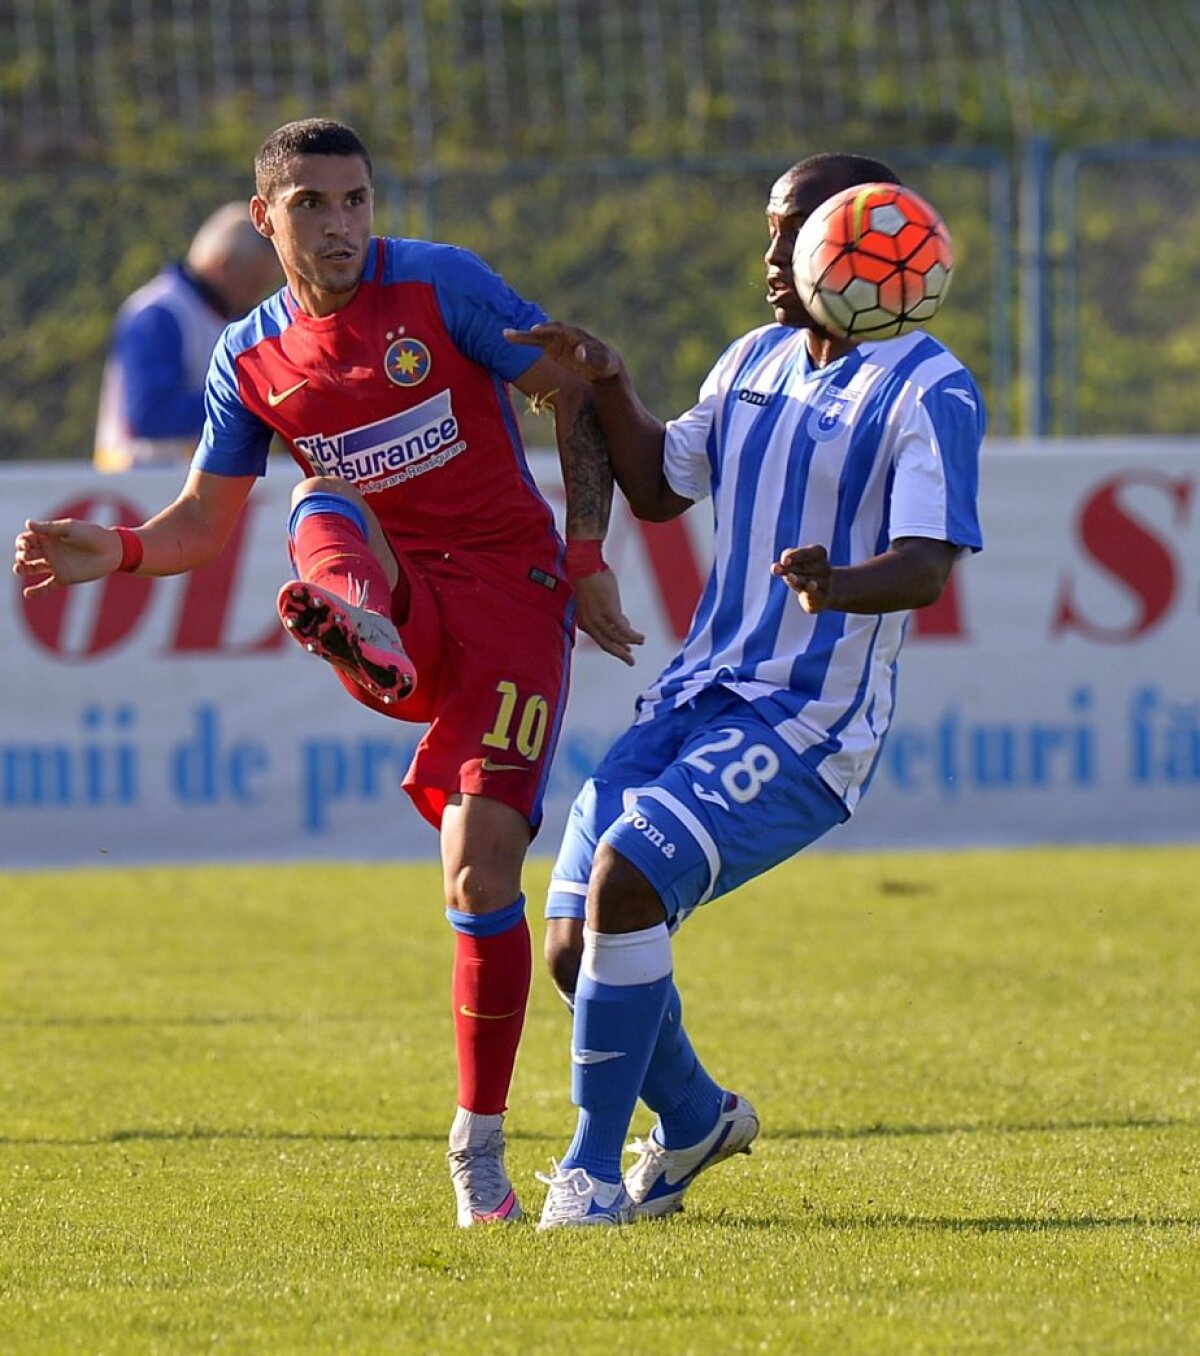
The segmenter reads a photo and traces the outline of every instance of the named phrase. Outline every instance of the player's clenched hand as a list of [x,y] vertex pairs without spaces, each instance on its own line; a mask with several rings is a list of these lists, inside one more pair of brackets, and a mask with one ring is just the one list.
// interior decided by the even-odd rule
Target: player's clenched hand
[[634,662],[632,647],[644,643],[644,636],[634,629],[621,610],[618,582],[611,568],[577,579],[573,583],[577,607],[576,618],[579,628],[594,640],[603,650],[631,666]]
[[615,376],[621,369],[621,360],[617,352],[602,341],[581,328],[556,322],[535,325],[529,330],[504,329],[504,337],[511,343],[539,348],[558,363],[592,381],[602,380]]
[[38,522],[27,520],[25,528],[15,539],[13,572],[28,581],[23,588],[24,595],[29,596],[104,577],[113,572],[120,564],[122,549],[119,537],[109,528],[97,524],[71,519]]
[[790,589],[796,592],[798,601],[805,611],[812,614],[820,613],[831,605],[832,595],[833,570],[825,547],[820,545],[786,549],[771,567],[772,574],[783,579]]

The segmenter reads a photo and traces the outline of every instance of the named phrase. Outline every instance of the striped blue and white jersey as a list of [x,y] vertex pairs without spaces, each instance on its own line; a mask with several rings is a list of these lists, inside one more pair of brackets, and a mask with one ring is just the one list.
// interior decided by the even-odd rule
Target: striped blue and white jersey
[[787,547],[824,543],[834,566],[863,562],[903,537],[933,538],[973,551],[983,546],[977,513],[978,459],[986,419],[982,397],[970,373],[940,342],[920,331],[894,340],[863,343],[822,369],[811,363],[803,330],[772,324],[749,333],[731,345],[708,376],[696,407],[667,425],[663,468],[671,488],[692,501],[712,497],[715,530],[714,562],[682,649],[638,700],[637,724],[681,705],[708,687],[723,686],[747,699],[853,811],[873,767],[893,713],[898,658],[908,615],[807,614],[770,567]]

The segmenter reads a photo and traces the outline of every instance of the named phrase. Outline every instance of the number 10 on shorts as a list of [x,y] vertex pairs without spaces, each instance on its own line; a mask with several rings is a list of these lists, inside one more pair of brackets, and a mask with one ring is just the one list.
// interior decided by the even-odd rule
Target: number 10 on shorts
[[545,741],[549,720],[548,702],[543,695],[531,694],[522,701],[518,686],[510,680],[501,680],[496,686],[499,702],[496,718],[491,728],[482,738],[482,744],[489,749],[508,751],[514,746],[519,754],[530,761],[535,761],[539,756]]

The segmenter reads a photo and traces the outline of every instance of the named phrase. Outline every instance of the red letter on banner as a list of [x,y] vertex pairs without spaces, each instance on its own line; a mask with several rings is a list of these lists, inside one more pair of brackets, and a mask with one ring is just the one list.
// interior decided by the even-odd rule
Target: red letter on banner
[[1099,620],[1088,618],[1073,599],[1072,578],[1068,573],[1061,582],[1052,634],[1075,630],[1095,641],[1125,642],[1144,634],[1160,622],[1173,601],[1177,587],[1176,567],[1171,553],[1149,529],[1129,516],[1120,504],[1120,491],[1136,484],[1158,489],[1172,501],[1176,523],[1185,524],[1192,494],[1192,483],[1148,472],[1132,472],[1119,476],[1100,487],[1085,505],[1080,516],[1079,536],[1088,556],[1133,593],[1138,605],[1138,617],[1127,626],[1103,626]]

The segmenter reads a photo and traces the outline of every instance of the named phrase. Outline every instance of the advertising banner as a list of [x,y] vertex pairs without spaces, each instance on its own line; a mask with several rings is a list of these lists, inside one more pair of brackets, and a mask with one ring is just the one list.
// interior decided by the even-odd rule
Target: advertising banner
[[[897,715],[869,791],[853,821],[829,836],[827,848],[1192,840],[1200,835],[1200,458],[1194,442],[1143,440],[987,444],[982,497],[986,551],[960,563],[940,603],[912,617],[901,663]],[[348,699],[327,666],[300,651],[275,620],[274,595],[289,572],[283,533],[294,469],[282,459],[256,488],[234,538],[217,561],[192,575],[158,580],[122,576],[28,601],[13,576],[0,592],[0,865],[18,867],[203,860],[402,859],[435,855],[436,838],[398,787],[422,728],[373,714]],[[571,699],[535,853],[552,854],[573,795],[590,768],[631,717],[634,699],[679,646],[709,562],[709,511],[703,503],[672,524],[638,525],[618,504],[606,553],[619,577],[625,611],[648,638],[631,670],[579,638]],[[9,544],[25,518],[86,517],[110,523],[140,523],[174,497],[179,473],[150,471],[103,477],[85,468],[29,465],[0,467],[0,525]],[[551,503],[561,499],[556,458],[538,453],[534,468]]]

